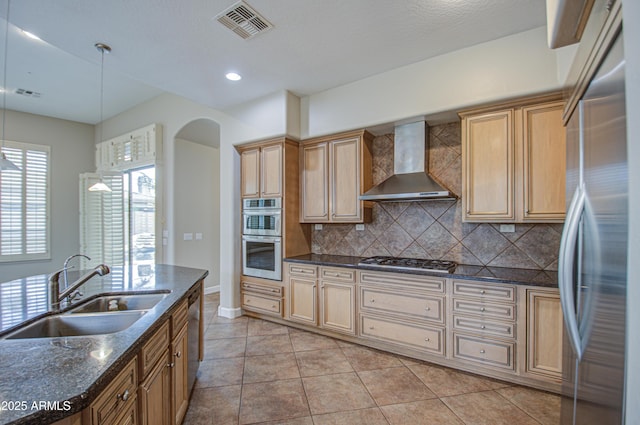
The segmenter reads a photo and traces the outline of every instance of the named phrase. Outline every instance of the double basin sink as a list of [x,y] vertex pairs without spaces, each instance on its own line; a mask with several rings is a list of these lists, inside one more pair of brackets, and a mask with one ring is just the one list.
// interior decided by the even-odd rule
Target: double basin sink
[[142,294],[124,295],[116,295],[112,294],[100,296],[86,301],[63,313],[44,317],[4,337],[4,339],[21,339],[99,335],[118,332],[126,329],[132,325],[148,311],[165,298],[170,291],[155,291]]

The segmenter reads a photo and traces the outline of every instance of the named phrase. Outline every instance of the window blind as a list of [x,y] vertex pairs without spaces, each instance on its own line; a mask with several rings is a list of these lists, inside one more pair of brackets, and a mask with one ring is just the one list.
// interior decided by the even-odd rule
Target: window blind
[[50,146],[7,141],[3,150],[9,160],[19,167],[21,171],[3,171],[0,175],[0,262],[45,259],[50,258],[50,206],[49,191],[50,169],[49,165],[50,153]]
[[124,190],[122,173],[104,173],[101,178],[105,184],[111,188],[112,192],[91,192],[87,189],[100,179],[100,175],[93,173],[80,174],[80,251],[92,258],[91,262],[82,262],[81,268],[86,269],[94,267],[102,263],[106,264],[113,268],[124,265],[124,251],[125,247],[124,238],[125,227],[124,216]]

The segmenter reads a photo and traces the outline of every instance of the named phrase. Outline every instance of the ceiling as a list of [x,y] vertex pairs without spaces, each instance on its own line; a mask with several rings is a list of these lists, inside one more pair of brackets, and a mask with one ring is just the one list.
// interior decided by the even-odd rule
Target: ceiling
[[[270,93],[286,89],[300,96],[308,95],[448,52],[545,25],[545,1],[538,0],[246,0],[272,24],[273,28],[249,39],[244,40],[214,19],[237,0],[12,0],[10,12],[10,29],[7,65],[7,108],[88,123],[100,122],[99,94],[100,53],[94,47],[95,42],[105,42],[114,50],[104,58],[104,118],[108,118],[167,91],[216,109],[225,109]],[[224,76],[229,71],[239,72],[244,78],[237,82],[227,81]],[[25,97],[13,93],[18,88],[40,93],[40,97]],[[26,38],[20,28],[40,36],[42,42]],[[5,17],[7,0],[0,0],[0,16]]]

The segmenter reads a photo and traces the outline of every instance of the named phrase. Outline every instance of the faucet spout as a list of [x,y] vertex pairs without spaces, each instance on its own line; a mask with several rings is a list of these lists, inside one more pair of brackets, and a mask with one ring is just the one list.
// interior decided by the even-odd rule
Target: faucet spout
[[51,295],[50,297],[52,309],[58,310],[62,301],[68,297],[82,285],[96,275],[103,276],[110,273],[110,269],[106,264],[101,264],[86,273],[74,282],[70,284],[60,293],[59,290],[59,280],[60,274],[64,272],[64,268],[52,274],[49,279]]

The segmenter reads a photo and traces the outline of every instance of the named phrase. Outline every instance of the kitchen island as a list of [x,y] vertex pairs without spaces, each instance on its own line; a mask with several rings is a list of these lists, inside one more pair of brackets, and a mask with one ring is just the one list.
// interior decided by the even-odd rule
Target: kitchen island
[[[132,294],[152,291],[167,294],[155,306],[147,311],[129,327],[119,332],[101,335],[46,338],[2,339],[34,321],[51,314],[48,304],[48,284],[46,275],[34,276],[0,284],[0,424],[50,424],[83,411],[103,392],[120,372],[133,361],[148,341],[164,328],[178,306],[185,305],[189,294],[197,291],[201,295],[203,281],[209,271],[168,265],[155,265],[155,272],[149,281],[138,286],[133,285],[121,270],[113,270],[109,275],[93,278],[80,288],[84,295],[63,312],[87,300],[103,294]],[[69,272],[70,280],[78,276]]]

